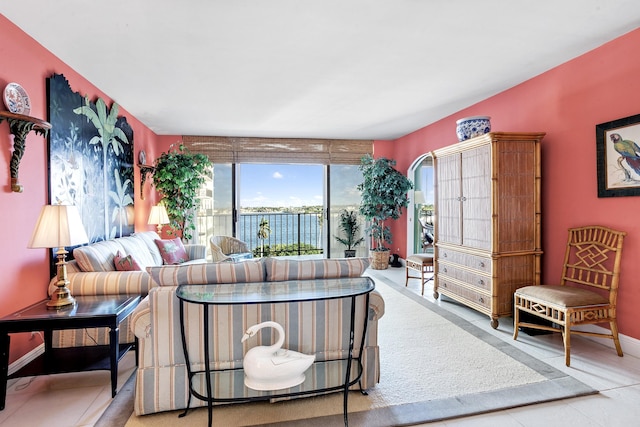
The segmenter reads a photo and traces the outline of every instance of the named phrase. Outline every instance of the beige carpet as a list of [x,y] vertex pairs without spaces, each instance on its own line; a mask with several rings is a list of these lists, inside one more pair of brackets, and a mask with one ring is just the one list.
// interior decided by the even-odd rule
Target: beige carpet
[[[425,300],[386,278],[376,277],[376,287],[385,299],[386,313],[379,323],[379,340],[381,356],[381,382],[365,396],[355,391],[349,394],[349,420],[351,426],[378,426],[407,425],[594,393],[593,389],[520,351],[432,303]],[[279,425],[330,426],[342,424],[342,393],[274,403],[263,402],[218,406],[213,409],[214,426],[227,426]],[[178,418],[179,411],[139,416],[131,415],[125,427],[147,427],[207,425],[207,408],[198,408],[190,411],[186,417]]]

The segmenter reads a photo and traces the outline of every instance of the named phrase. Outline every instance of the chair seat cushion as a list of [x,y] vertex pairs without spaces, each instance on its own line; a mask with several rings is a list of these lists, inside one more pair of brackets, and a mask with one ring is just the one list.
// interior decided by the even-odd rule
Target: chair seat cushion
[[230,254],[226,255],[231,258],[233,262],[238,262],[251,259],[253,258],[253,254],[250,252],[244,252],[242,253],[238,253]]
[[429,263],[433,263],[434,254],[428,254],[424,253],[422,254],[413,254],[406,258],[407,261],[409,261],[420,264]]
[[589,290],[572,286],[550,285],[542,285],[540,286],[527,286],[516,290],[515,294],[519,296],[542,302],[547,303],[566,308],[587,306],[592,305],[605,305],[609,303],[608,299],[597,293]]

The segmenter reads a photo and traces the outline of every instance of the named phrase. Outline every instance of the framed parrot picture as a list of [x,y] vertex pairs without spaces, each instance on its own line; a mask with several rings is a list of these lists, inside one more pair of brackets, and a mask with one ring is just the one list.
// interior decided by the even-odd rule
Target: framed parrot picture
[[598,182],[598,197],[640,196],[640,114],[596,125],[597,172]]

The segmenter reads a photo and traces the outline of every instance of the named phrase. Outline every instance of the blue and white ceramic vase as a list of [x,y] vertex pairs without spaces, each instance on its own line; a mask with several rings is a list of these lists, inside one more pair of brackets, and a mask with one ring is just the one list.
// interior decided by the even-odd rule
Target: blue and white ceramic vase
[[456,131],[459,141],[464,141],[468,139],[488,133],[491,129],[490,118],[489,116],[473,116],[471,117],[463,118],[456,121]]

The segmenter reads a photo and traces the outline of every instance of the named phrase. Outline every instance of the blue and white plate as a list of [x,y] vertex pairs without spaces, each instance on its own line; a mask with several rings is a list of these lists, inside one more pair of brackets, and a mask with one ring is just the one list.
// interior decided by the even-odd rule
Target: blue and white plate
[[4,88],[4,103],[6,107],[11,113],[29,115],[30,111],[30,100],[26,91],[19,84],[11,82]]

